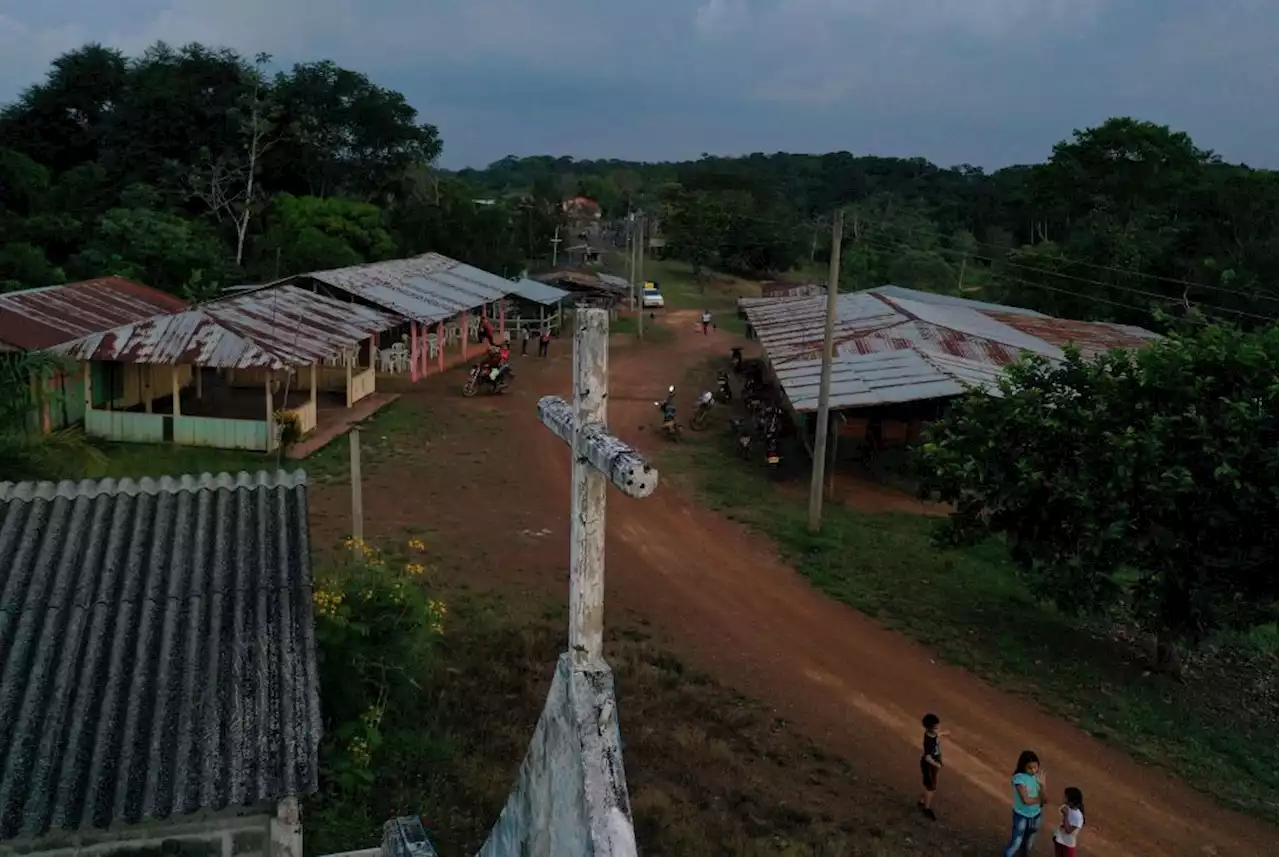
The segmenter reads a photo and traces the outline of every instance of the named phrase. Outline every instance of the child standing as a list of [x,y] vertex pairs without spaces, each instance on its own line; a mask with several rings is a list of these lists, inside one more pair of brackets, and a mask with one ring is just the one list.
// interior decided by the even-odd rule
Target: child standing
[[1060,808],[1060,825],[1055,829],[1053,837],[1055,857],[1076,857],[1076,847],[1080,829],[1084,826],[1084,809],[1082,792],[1079,788],[1069,787],[1064,790],[1064,803]]
[[936,816],[931,807],[932,801],[937,787],[938,775],[943,763],[939,738],[949,735],[949,731],[939,731],[940,719],[937,715],[930,713],[923,716],[922,723],[924,730],[922,753],[920,760],[923,790],[918,805],[923,814],[931,820],[936,820]]

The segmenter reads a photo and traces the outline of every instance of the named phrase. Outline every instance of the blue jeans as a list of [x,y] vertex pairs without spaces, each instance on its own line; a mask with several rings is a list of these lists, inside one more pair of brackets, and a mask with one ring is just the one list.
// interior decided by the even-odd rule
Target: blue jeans
[[1003,857],[1018,857],[1019,854],[1026,855],[1030,854],[1041,824],[1043,813],[1037,815],[1033,817],[1027,817],[1014,812],[1012,816],[1012,833],[1011,838],[1003,853]]

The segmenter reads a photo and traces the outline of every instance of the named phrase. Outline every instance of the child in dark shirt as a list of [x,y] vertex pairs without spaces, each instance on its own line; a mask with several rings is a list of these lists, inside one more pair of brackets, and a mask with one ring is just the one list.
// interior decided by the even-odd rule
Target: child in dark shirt
[[940,719],[937,715],[930,713],[923,716],[922,723],[924,730],[922,753],[920,761],[923,789],[918,805],[923,814],[931,820],[937,820],[931,805],[937,786],[938,775],[943,764],[940,743],[940,738],[949,735],[949,731],[939,731]]

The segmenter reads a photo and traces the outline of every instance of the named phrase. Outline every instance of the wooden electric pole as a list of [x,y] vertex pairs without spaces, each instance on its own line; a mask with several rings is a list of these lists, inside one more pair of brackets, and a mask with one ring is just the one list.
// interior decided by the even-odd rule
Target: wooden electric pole
[[551,240],[553,250],[552,261],[552,268],[556,267],[558,260],[558,245],[563,240],[559,238],[559,226],[556,225],[553,238]]
[[834,326],[837,309],[838,287],[843,220],[843,210],[837,210],[833,218],[831,255],[827,289],[827,300],[815,442],[813,453],[808,515],[808,528],[811,533],[817,533],[821,527],[823,495],[823,481],[830,421],[830,392],[834,344]]
[[639,239],[637,243],[637,280],[641,297],[639,310],[637,314],[637,325],[638,339],[644,340],[644,308],[643,304],[644,282],[644,261],[646,222],[646,215],[642,214],[639,219]]
[[357,556],[363,556],[362,551],[364,536],[364,522],[362,492],[360,430],[357,426],[351,430],[349,434],[352,537],[354,544],[354,550]]

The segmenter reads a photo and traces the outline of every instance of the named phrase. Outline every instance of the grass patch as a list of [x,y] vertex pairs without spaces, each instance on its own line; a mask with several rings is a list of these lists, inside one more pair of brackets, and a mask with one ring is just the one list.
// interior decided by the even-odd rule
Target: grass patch
[[1001,544],[993,542],[966,551],[934,548],[930,538],[936,522],[917,515],[858,513],[836,503],[825,506],[823,532],[809,535],[804,500],[784,491],[734,458],[727,439],[709,444],[690,444],[666,450],[662,467],[690,481],[708,504],[770,536],[793,565],[825,593],[934,648],[943,657],[1009,689],[1032,696],[1096,736],[1120,745],[1144,762],[1166,765],[1228,806],[1272,819],[1277,785],[1276,756],[1257,750],[1271,745],[1277,730],[1274,635],[1265,651],[1259,644],[1262,632],[1210,648],[1196,660],[1185,684],[1150,671],[1143,647],[1111,626],[1074,620],[1029,596]]
[[[613,628],[606,641],[606,655],[615,673],[620,724],[637,838],[646,855],[680,857],[743,855],[910,857],[923,853],[945,853],[962,857],[990,852],[992,843],[974,843],[942,828],[923,829],[913,806],[861,778],[847,761],[824,754],[763,706],[743,698],[690,669],[639,628]],[[445,628],[413,712],[393,728],[395,713],[387,709],[385,738],[374,752],[377,777],[357,800],[313,799],[307,807],[307,854],[324,854],[377,844],[381,822],[394,814],[422,814],[441,854],[472,854],[481,846],[507,799],[542,709],[558,655],[565,647],[565,608],[557,601],[525,595],[508,599],[490,592],[431,586],[450,606]]]
[[[666,344],[675,340],[675,334],[659,315],[654,318],[650,318],[647,310],[644,320],[644,343]],[[635,315],[620,315],[610,323],[610,334],[637,337],[639,322]]]

